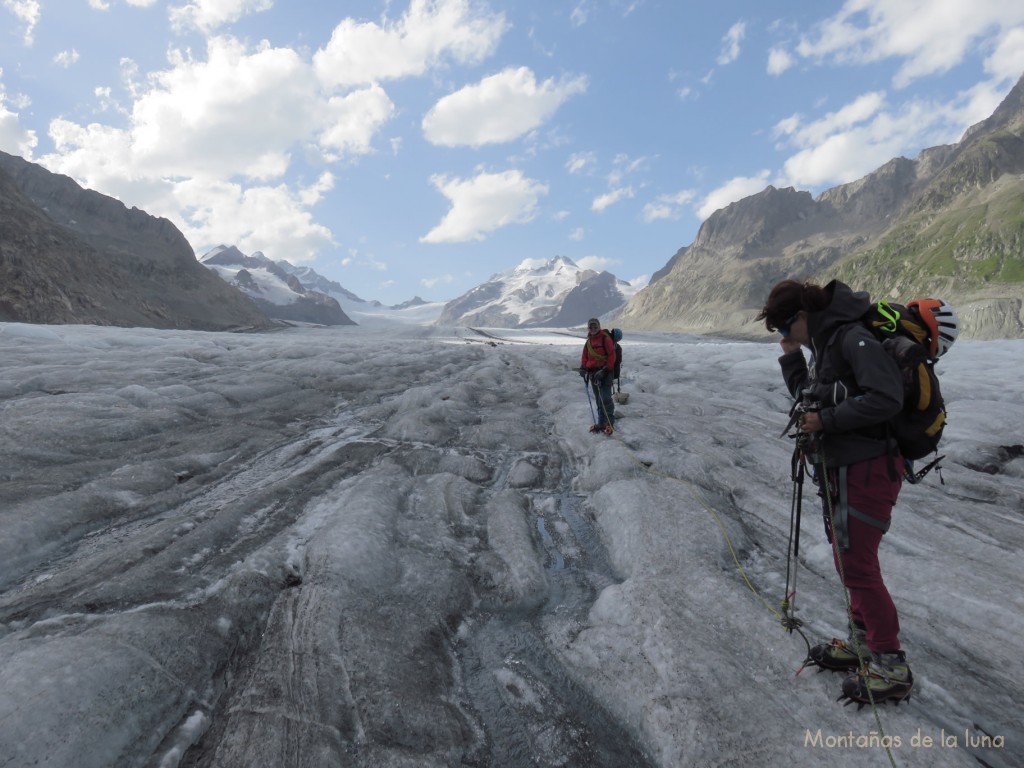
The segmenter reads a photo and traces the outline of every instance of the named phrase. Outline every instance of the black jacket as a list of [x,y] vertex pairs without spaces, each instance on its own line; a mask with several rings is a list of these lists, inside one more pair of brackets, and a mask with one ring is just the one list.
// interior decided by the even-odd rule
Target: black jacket
[[795,398],[820,403],[823,428],[821,446],[827,466],[847,465],[896,451],[894,442],[884,425],[902,409],[903,387],[901,373],[896,363],[860,320],[871,304],[866,293],[853,291],[840,281],[833,281],[824,288],[833,295],[831,302],[823,311],[810,313],[807,320],[812,352],[810,370],[802,350],[781,356],[779,360],[787,387]]

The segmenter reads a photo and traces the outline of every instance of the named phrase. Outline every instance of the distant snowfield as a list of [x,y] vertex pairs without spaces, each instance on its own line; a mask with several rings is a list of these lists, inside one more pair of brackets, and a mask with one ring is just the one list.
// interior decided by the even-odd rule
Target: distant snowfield
[[439,317],[445,306],[445,302],[430,302],[401,309],[394,309],[389,307],[377,306],[369,302],[357,302],[333,292],[332,297],[338,300],[343,310],[352,320],[365,329],[398,328],[432,325]]
[[[626,336],[623,390],[630,394],[613,437],[592,435],[588,392],[575,372],[583,340],[577,332],[419,327],[296,329],[247,335],[88,327],[0,325],[0,766],[685,766],[1018,766],[1024,764],[1024,597],[1024,390],[1019,373],[1024,341],[959,342],[939,366],[950,411],[943,476],[903,491],[881,554],[918,686],[909,704],[859,710],[837,704],[841,676],[799,670],[807,646],[780,626],[791,503],[790,440],[779,437],[790,405],[777,369],[777,345],[647,333]],[[810,641],[845,633],[845,612],[812,488],[806,489],[796,601]]]
[[[301,296],[287,286],[287,284],[264,268],[256,267],[251,267],[246,269],[258,291],[253,295],[275,305],[283,306],[295,303]],[[235,285],[240,267],[228,266],[213,264],[204,264],[208,269],[212,269],[228,284]]]

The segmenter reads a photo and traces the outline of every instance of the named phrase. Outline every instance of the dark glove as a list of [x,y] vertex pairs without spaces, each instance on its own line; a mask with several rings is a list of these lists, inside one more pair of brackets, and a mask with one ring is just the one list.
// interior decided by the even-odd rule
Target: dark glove
[[589,375],[589,371],[585,368],[581,366],[581,367],[577,369],[580,376],[586,380]]

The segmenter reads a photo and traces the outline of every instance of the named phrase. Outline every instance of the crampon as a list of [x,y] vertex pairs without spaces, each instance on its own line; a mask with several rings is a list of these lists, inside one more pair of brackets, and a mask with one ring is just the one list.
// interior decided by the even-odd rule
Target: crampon
[[844,679],[841,696],[836,701],[843,701],[845,706],[856,702],[859,709],[870,702],[875,704],[890,701],[898,705],[901,701],[910,700],[913,687],[913,675],[903,659],[899,663],[893,664],[880,663],[874,660],[868,662],[862,670]]
[[[857,670],[861,665],[862,661],[858,651],[856,640],[842,640],[834,637],[829,643],[821,643],[810,648],[808,655],[804,662],[803,667],[817,667],[819,672],[827,671],[836,672],[849,672]],[[862,653],[866,656],[868,652],[864,646]]]

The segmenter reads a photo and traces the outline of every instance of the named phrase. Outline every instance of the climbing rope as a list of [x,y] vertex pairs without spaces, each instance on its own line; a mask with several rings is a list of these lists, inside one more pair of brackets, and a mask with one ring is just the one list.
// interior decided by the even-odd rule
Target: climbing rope
[[606,423],[610,424],[611,422],[604,399],[600,394],[601,385],[599,384],[595,389],[595,398],[598,402]]
[[[775,609],[755,587],[742,565],[719,513],[698,491],[691,481],[652,469],[649,463],[641,461],[630,451],[631,458],[648,473],[681,484],[687,488],[692,496],[714,519],[720,530],[738,571],[749,590],[782,624],[787,632],[797,632],[804,641],[810,655],[810,642],[801,629],[802,622],[790,613],[794,610],[792,599],[796,593],[796,565],[793,566],[792,592],[790,592],[790,562],[787,556],[787,576],[786,593],[782,601],[782,612]],[[801,455],[798,483],[795,479],[794,499],[791,509],[790,543],[794,545],[791,550],[795,561],[799,538],[799,526],[802,489],[804,457]],[[896,768],[896,763],[884,731],[879,711],[870,688],[868,688],[868,695],[880,736],[892,768]],[[843,590],[848,619],[852,627],[852,606],[843,571],[842,560],[836,552],[840,582]],[[835,532],[834,511],[827,485],[825,496],[831,527]],[[823,481],[828,484],[828,475],[822,474]],[[866,662],[862,660],[862,670],[866,671]],[[833,548],[837,538],[833,533]]]
[[649,464],[642,461],[635,457],[631,456],[635,462],[644,468],[645,472],[683,485],[688,489],[691,495],[713,518],[719,527],[737,569],[748,588],[776,618],[783,620],[784,616],[771,605],[760,593],[747,575],[736,552],[727,530],[718,513],[710,503],[706,501],[690,481],[652,469]]

